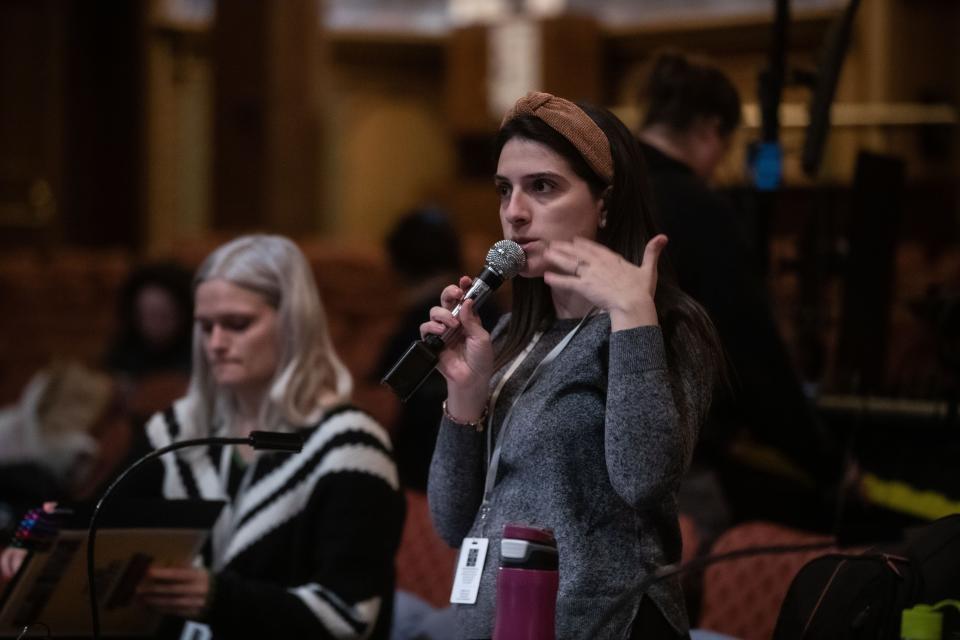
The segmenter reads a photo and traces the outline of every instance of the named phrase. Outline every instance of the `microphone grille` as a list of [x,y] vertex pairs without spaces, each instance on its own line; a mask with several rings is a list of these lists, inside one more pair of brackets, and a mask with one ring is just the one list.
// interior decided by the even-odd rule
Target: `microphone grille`
[[521,247],[516,243],[510,240],[500,240],[494,244],[488,252],[486,258],[486,265],[498,273],[506,280],[515,276],[526,265],[526,256]]

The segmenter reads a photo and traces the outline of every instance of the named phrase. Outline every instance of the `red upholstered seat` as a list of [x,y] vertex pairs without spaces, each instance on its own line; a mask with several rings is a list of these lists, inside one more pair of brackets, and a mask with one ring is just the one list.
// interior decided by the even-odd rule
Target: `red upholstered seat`
[[[807,561],[831,551],[826,550],[750,557],[721,562],[707,568],[704,575],[702,610],[698,626],[746,640],[768,640],[772,635],[781,605],[794,576]],[[711,549],[711,555],[745,548],[775,545],[796,545],[830,542],[830,537],[798,530],[767,522],[751,522],[733,527],[718,538]]]
[[396,558],[397,576],[397,588],[411,592],[437,607],[448,606],[452,584],[457,552],[440,539],[433,526],[425,495],[418,492],[406,490],[407,514],[401,544]]
[[682,549],[681,562],[685,563],[693,559],[696,555],[701,543],[701,536],[693,519],[688,515],[681,513],[679,517],[679,521],[682,544]]

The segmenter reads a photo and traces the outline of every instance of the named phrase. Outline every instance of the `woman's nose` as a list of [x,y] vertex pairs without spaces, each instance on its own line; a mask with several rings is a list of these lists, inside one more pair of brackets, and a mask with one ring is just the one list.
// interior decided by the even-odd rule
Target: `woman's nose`
[[214,325],[211,330],[209,340],[209,345],[212,350],[222,350],[227,348],[227,339],[226,332],[218,325]]
[[514,191],[505,205],[503,209],[503,215],[505,220],[512,226],[521,226],[529,222],[530,218],[529,209],[522,193],[518,191]]

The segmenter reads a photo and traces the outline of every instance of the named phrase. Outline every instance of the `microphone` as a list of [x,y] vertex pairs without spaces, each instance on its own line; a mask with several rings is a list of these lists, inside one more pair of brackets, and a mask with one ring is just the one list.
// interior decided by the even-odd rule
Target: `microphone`
[[240,443],[248,445],[257,450],[266,450],[295,453],[301,451],[304,443],[305,438],[302,434],[293,432],[284,432],[252,430],[245,441]]
[[[438,361],[438,356],[445,346],[452,343],[460,334],[460,327],[449,328],[440,336],[431,334],[422,340],[416,340],[386,374],[381,381],[392,389],[405,403],[423,383],[434,369]],[[515,242],[508,240],[500,240],[493,245],[487,254],[484,267],[462,299],[452,311],[453,316],[458,316],[465,301],[473,299],[475,308],[479,308],[493,292],[505,281],[515,276],[526,265],[526,257],[521,247]]]

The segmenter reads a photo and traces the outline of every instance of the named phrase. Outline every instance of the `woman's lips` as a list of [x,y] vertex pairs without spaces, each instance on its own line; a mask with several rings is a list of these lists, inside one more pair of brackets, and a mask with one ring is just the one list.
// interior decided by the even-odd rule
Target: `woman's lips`
[[522,248],[525,253],[529,251],[529,248],[538,241],[535,239],[523,238],[519,238],[514,241]]

